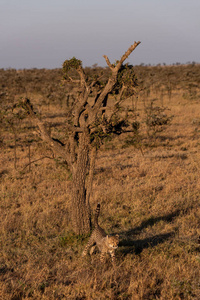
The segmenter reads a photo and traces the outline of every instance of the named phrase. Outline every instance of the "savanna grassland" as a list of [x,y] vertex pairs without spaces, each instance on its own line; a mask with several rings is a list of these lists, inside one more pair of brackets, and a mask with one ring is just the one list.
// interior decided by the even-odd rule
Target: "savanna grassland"
[[[0,70],[0,108],[1,112],[0,139],[1,158],[0,173],[0,299],[4,300],[37,299],[119,299],[147,300],[160,299],[200,299],[200,247],[198,240],[200,233],[200,64],[167,66],[136,66],[135,71],[138,78],[139,87],[135,97],[128,100],[126,105],[134,109],[134,124],[138,124],[136,134],[127,133],[122,136],[106,140],[99,150],[95,168],[91,206],[94,212],[97,203],[101,202],[100,224],[108,234],[119,233],[120,243],[116,253],[116,266],[114,270],[109,259],[103,265],[99,263],[99,252],[83,259],[81,255],[88,238],[74,235],[70,226],[69,203],[69,193],[71,186],[71,175],[62,160],[54,157],[52,152],[37,135],[37,129],[17,105],[22,97],[29,97],[40,115],[49,125],[49,129],[54,137],[66,142],[65,118],[71,99],[68,94],[73,93],[73,86],[62,83],[62,70]],[[87,69],[88,74],[101,72],[102,68],[96,66]]]

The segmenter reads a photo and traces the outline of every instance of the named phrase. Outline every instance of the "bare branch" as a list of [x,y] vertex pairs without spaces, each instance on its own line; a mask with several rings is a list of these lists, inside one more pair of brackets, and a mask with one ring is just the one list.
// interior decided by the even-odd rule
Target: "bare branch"
[[[73,119],[74,123],[75,128],[79,127],[80,119],[81,116],[87,109],[88,113],[91,109],[90,105],[88,103],[88,97],[91,91],[92,87],[95,83],[94,81],[91,85],[89,85],[87,84],[86,77],[83,69],[82,66],[79,66],[76,70],[80,77],[80,80],[74,82],[79,82],[80,85],[82,90],[81,91],[81,92],[77,98],[76,105],[74,105],[72,110],[71,113],[74,117]],[[68,77],[72,80],[74,80],[70,78],[71,77]]]
[[90,89],[101,79],[104,75],[103,73],[102,75],[97,78],[97,79],[92,81],[89,87]]
[[87,90],[88,87],[86,81],[85,73],[84,72],[82,67],[81,66],[75,71],[77,71],[80,77],[81,82],[81,86],[86,88]]
[[100,107],[99,111],[110,110],[112,110],[112,107]]
[[22,170],[21,172],[23,172],[26,168],[32,164],[42,160],[46,158],[49,159],[54,159],[55,158],[53,154],[53,157],[48,156],[44,156],[38,159],[31,161],[27,164],[25,166]]
[[80,80],[76,80],[72,78],[69,76],[68,77],[72,83],[80,83],[81,81]]
[[134,44],[129,47],[129,48],[121,58],[116,67],[114,68],[118,71],[119,70],[123,63],[135,49],[141,42],[139,40],[138,42],[134,42]]
[[123,99],[122,100],[123,93],[126,88],[127,87],[123,84],[119,95],[119,99],[116,104],[119,104]]
[[118,71],[123,63],[133,51],[141,42],[139,40],[138,42],[134,42],[134,44],[129,47],[129,48],[121,58],[119,62],[117,63],[116,67],[113,67],[113,66],[110,62],[109,58],[105,55],[102,56],[104,57],[109,68],[113,71]]
[[106,85],[103,90],[100,94],[96,102],[91,110],[89,115],[88,122],[90,124],[94,122],[96,117],[103,102],[105,98],[112,90],[117,81],[117,75],[119,71],[119,70],[123,63],[133,51],[141,42],[139,40],[138,42],[134,42],[134,44],[129,47],[129,48],[121,58],[119,62],[117,63],[116,67],[113,67],[110,62],[107,56],[105,54],[104,57],[109,67],[112,71],[112,73]]
[[70,162],[69,153],[65,147],[64,147],[58,142],[52,138],[51,137],[46,127],[45,126],[44,122],[39,119],[34,111],[29,99],[27,98],[24,99],[23,106],[24,108],[30,116],[33,121],[40,131],[40,134],[43,140],[47,142],[54,152],[59,156],[60,156],[71,166]]
[[111,70],[114,69],[111,63],[110,62],[109,58],[105,55],[102,56],[105,58],[105,59],[108,66]]

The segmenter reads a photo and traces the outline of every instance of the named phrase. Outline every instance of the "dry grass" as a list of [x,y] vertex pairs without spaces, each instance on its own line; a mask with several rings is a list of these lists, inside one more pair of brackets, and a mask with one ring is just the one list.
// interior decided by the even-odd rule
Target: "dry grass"
[[[170,109],[174,117],[171,125],[155,139],[150,145],[145,137],[143,141],[144,156],[132,146],[122,147],[124,141],[118,139],[106,143],[105,147],[99,152],[95,170],[94,185],[91,206],[95,208],[97,201],[101,202],[100,224],[109,233],[119,233],[120,243],[117,253],[117,265],[114,271],[109,260],[103,265],[99,265],[99,254],[94,254],[91,258],[81,259],[81,252],[86,242],[82,237],[75,237],[71,232],[68,211],[69,201],[68,197],[71,184],[70,177],[63,165],[54,160],[44,159],[24,169],[29,160],[28,155],[28,147],[24,142],[33,130],[27,121],[21,121],[19,126],[16,158],[17,171],[14,167],[14,147],[13,132],[2,130],[0,181],[1,179],[0,204],[1,217],[0,222],[0,299],[134,299],[163,299],[200,299],[200,247],[197,242],[200,231],[200,125],[200,111],[199,100],[191,100],[183,99],[180,92],[173,95],[170,102],[166,96],[162,100]],[[43,155],[52,154],[36,141],[31,143],[31,159],[36,160]],[[57,110],[52,106],[39,108],[54,116],[54,121],[59,122],[62,118]],[[140,102],[138,109],[142,115],[142,103]],[[57,136],[63,132],[56,131]]]

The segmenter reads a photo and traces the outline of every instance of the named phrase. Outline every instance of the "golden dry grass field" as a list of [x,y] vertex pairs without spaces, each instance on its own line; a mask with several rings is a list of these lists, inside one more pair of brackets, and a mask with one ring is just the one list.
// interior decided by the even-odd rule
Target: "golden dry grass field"
[[[13,70],[1,71],[1,109],[2,119],[0,143],[1,150],[0,183],[0,299],[4,300],[37,299],[81,299],[116,299],[149,300],[160,299],[165,300],[200,299],[200,245],[197,240],[200,235],[200,90],[198,85],[188,86],[179,72],[180,79],[175,74],[171,82],[177,85],[169,93],[162,82],[160,89],[157,85],[161,72],[165,72],[168,80],[171,74],[167,66],[157,73],[156,67],[146,68],[142,80],[150,85],[135,99],[130,100],[127,105],[137,105],[137,115],[141,125],[140,130],[142,151],[136,147],[129,135],[106,141],[98,153],[95,169],[91,206],[94,211],[97,202],[101,202],[100,224],[108,234],[119,233],[120,243],[116,253],[116,269],[114,270],[109,259],[102,265],[99,261],[99,252],[82,259],[81,253],[87,242],[86,238],[73,236],[69,220],[69,193],[71,186],[71,176],[61,161],[53,159],[51,151],[37,138],[37,130],[28,119],[18,119],[13,121],[8,111],[11,104],[15,103],[21,96],[27,95],[44,118],[58,127],[52,126],[52,134],[64,142],[66,138],[64,130],[65,98],[58,95],[59,101],[54,101],[59,83],[59,76],[53,81],[47,77],[46,85],[41,83],[39,71],[17,72]],[[170,124],[153,136],[147,136],[146,130],[144,102],[146,106],[154,99],[155,104],[166,108],[166,113],[172,117]],[[171,72],[178,68],[186,73],[193,71],[194,78],[200,78],[200,66],[189,67],[173,66],[169,68]],[[46,74],[48,70],[40,70],[40,74]],[[35,162],[29,165],[30,160]]]

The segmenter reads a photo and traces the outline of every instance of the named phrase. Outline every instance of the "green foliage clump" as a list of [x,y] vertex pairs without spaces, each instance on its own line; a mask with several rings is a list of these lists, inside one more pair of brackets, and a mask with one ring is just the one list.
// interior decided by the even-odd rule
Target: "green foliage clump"
[[103,120],[99,118],[100,119],[97,119],[92,129],[91,139],[91,143],[92,141],[99,149],[100,145],[104,142],[102,141],[110,139],[115,135],[120,135],[129,125],[128,119],[126,117],[124,118],[119,118],[121,117],[117,114],[113,114],[113,115],[110,119],[104,116]]
[[129,97],[135,94],[135,87],[137,87],[138,86],[137,77],[134,70],[133,66],[128,64],[124,64],[126,65],[122,65],[119,71],[117,79],[117,84],[116,84],[114,92],[117,94],[119,93],[123,86],[125,88],[123,93],[123,97]]
[[64,79],[68,79],[68,75],[67,75],[69,71],[71,71],[73,69],[78,70],[76,69],[82,68],[82,61],[77,59],[78,58],[73,57],[73,58],[69,60],[65,60],[62,66],[63,73]]

